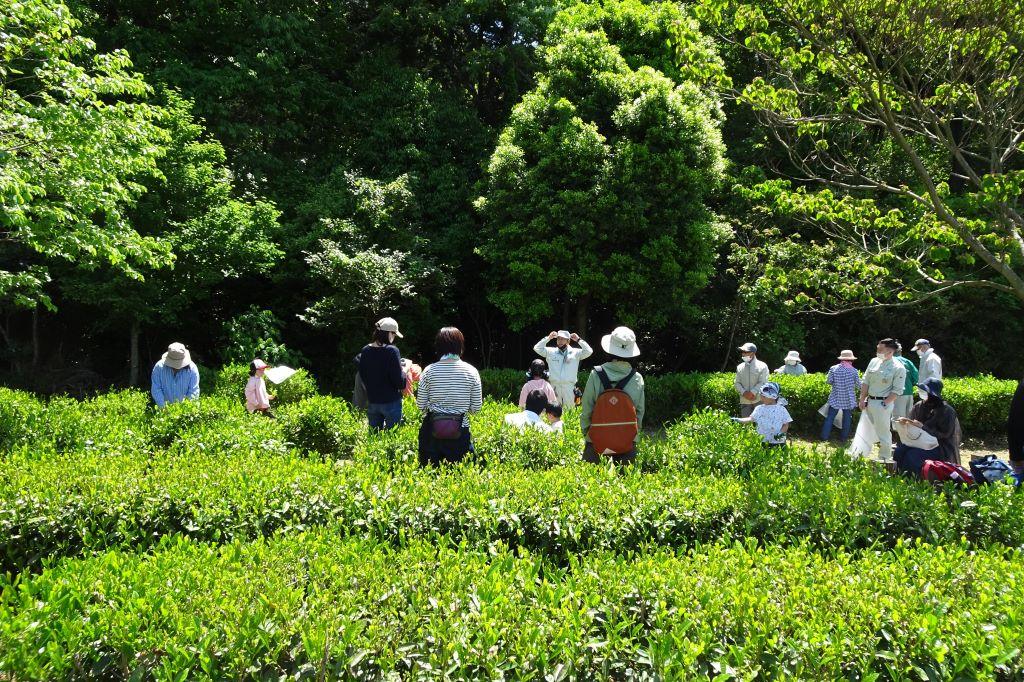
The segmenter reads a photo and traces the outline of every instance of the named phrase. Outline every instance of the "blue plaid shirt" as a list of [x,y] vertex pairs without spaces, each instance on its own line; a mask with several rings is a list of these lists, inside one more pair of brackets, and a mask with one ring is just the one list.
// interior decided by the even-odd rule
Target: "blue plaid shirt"
[[846,366],[840,363],[833,366],[829,369],[826,381],[832,386],[828,400],[828,406],[841,410],[852,410],[857,406],[858,396],[861,385],[859,373],[855,368]]

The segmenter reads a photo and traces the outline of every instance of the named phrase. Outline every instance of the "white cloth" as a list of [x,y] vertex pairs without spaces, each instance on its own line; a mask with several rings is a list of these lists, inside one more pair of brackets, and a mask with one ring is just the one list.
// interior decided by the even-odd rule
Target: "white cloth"
[[[544,337],[534,346],[534,350],[540,357],[544,358],[548,366],[549,375],[548,379],[557,390],[559,382],[570,382],[572,386],[576,384],[580,361],[587,359],[593,354],[593,348],[583,339],[579,339],[579,349],[568,345],[564,353],[555,346],[548,346],[549,337]],[[574,401],[570,401],[564,405],[572,405]]]
[[562,434],[564,431],[564,423],[561,419],[558,421],[548,425],[552,433]]
[[865,458],[870,456],[875,445],[878,441],[878,437],[872,424],[866,413],[862,412],[858,422],[852,442],[847,452],[852,456]]
[[279,384],[286,380],[296,373],[297,370],[283,365],[267,368],[264,372],[264,377],[275,384]]
[[929,348],[920,358],[918,383],[923,383],[929,379],[942,379],[942,362],[940,357],[936,354],[934,350]]
[[545,422],[541,416],[531,411],[525,410],[522,412],[506,415],[504,420],[506,424],[517,428],[521,430],[532,428],[542,432],[548,433],[552,431],[551,427]]
[[[760,391],[769,378],[769,369],[767,364],[755,358],[751,363],[741,362],[737,367],[734,388],[740,395],[740,405],[760,403]],[[751,390],[755,395],[755,399],[747,399],[742,394]]]
[[898,422],[894,422],[893,426],[899,435],[901,442],[909,447],[915,448],[927,451],[937,449],[939,445],[937,438],[917,426],[910,424]]
[[[843,412],[838,409],[833,419],[833,424],[835,428],[842,429],[842,422]],[[827,418],[830,407],[827,402],[819,408],[818,413],[823,417]]]
[[781,433],[784,425],[793,421],[785,406],[779,403],[772,405],[761,404],[755,407],[751,416],[756,426],[757,432],[761,435],[764,442],[774,444],[785,443],[785,436],[777,438]]

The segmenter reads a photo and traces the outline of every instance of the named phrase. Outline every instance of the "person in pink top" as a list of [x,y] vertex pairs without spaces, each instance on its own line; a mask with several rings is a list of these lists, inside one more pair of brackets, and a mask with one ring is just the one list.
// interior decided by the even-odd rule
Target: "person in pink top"
[[250,363],[250,376],[245,388],[246,406],[250,413],[257,412],[271,418],[275,417],[270,411],[270,401],[275,397],[268,394],[264,377],[264,373],[268,365],[258,358]]
[[534,390],[540,390],[544,392],[550,404],[558,404],[558,400],[554,389],[551,384],[547,381],[548,374],[545,361],[540,359],[536,359],[531,364],[527,376],[528,380],[522,388],[518,403],[520,409],[525,409],[527,396]]

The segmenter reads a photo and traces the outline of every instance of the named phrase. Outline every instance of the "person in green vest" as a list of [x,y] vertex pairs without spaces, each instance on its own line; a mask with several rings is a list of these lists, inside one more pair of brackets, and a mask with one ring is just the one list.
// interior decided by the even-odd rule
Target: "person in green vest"
[[900,343],[894,355],[894,359],[901,363],[906,369],[906,378],[905,387],[903,393],[899,396],[894,404],[893,414],[893,418],[908,417],[913,406],[914,402],[914,396],[917,390],[918,378],[919,373],[915,363],[902,355],[902,346]]

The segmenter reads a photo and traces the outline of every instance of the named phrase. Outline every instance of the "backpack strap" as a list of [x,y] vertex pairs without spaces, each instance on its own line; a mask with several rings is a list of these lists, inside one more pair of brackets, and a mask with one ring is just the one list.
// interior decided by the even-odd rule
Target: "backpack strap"
[[594,372],[598,377],[602,385],[602,392],[612,389],[612,384],[603,367],[595,367]]
[[624,390],[631,380],[636,373],[636,369],[632,369],[629,374],[616,384],[615,388],[619,390]]

